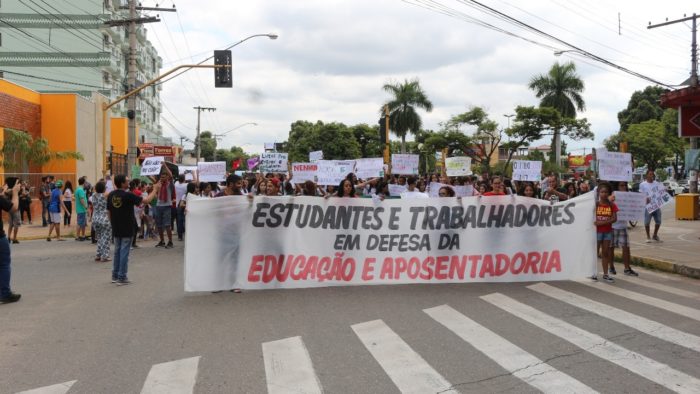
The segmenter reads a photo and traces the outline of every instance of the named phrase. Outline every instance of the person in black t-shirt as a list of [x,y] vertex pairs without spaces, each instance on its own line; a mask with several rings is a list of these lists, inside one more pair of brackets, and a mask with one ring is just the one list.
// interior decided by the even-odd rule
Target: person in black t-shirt
[[[4,231],[2,220],[2,216],[0,214],[0,303],[12,303],[18,301],[22,295],[12,292],[10,287],[11,273],[11,260],[10,245],[7,237]],[[11,217],[11,214],[18,210],[19,204],[19,192],[21,185],[18,180],[11,189],[11,201],[4,196],[8,189],[8,184],[4,185],[0,198],[0,210],[9,212]]]
[[147,204],[157,195],[160,189],[160,183],[156,183],[152,192],[145,198],[140,197],[128,191],[129,184],[128,179],[125,175],[116,175],[114,178],[114,184],[115,190],[110,193],[107,199],[107,208],[113,232],[115,249],[113,261],[112,282],[118,285],[126,285],[131,283],[127,277],[128,267],[128,258],[135,227],[134,206],[141,204],[142,201]]

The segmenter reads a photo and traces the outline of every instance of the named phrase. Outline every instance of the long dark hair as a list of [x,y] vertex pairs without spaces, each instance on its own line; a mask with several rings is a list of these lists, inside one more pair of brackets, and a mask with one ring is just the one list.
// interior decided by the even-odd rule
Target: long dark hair
[[[338,188],[337,193],[337,197],[355,197],[355,188],[351,180],[350,180],[346,178],[341,181]],[[347,195],[344,194],[344,186],[345,182],[349,182],[351,186],[351,190],[349,194]]]

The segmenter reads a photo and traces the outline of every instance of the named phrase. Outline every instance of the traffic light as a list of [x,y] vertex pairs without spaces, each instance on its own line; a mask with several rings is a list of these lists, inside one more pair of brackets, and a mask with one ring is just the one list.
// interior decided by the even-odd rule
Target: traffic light
[[385,144],[387,143],[386,138],[386,117],[382,116],[379,120],[379,137],[381,144]]
[[226,67],[218,67],[214,69],[215,75],[215,87],[218,88],[222,87],[231,88],[232,86],[232,56],[230,50],[214,50],[214,61],[215,65],[220,66],[228,66]]

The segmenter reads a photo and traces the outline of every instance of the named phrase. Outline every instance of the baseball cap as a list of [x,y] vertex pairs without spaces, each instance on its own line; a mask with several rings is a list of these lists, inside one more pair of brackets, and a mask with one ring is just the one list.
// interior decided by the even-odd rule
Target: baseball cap
[[56,181],[55,184],[56,187],[62,187],[63,185],[63,181],[59,179],[59,180]]

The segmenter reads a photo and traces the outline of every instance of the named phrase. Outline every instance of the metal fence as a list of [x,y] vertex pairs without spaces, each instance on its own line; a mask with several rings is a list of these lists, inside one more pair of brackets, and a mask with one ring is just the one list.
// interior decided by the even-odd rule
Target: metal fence
[[110,169],[111,174],[121,174],[130,175],[130,170],[129,172],[128,166],[127,155],[110,152],[109,155]]

